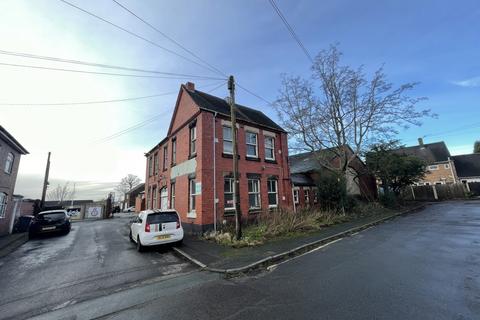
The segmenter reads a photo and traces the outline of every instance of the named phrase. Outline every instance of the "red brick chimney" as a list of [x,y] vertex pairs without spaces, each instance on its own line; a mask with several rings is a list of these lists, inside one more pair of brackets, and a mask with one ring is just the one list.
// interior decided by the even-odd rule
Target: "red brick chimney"
[[195,91],[195,84],[192,82],[187,82],[186,84],[186,88],[190,91]]

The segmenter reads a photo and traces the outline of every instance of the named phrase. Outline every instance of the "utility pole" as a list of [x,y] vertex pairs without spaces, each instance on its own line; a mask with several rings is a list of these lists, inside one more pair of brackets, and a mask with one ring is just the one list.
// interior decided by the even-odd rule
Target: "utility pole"
[[242,237],[241,224],[241,212],[239,200],[239,192],[238,169],[238,159],[237,136],[236,117],[235,94],[235,83],[234,78],[231,74],[228,81],[228,89],[230,92],[230,103],[231,121],[232,127],[233,161],[233,200],[235,208],[235,216],[236,238],[238,241]]
[[44,209],[46,193],[48,185],[49,172],[50,166],[50,158],[51,152],[48,152],[48,156],[47,161],[45,174],[43,186],[42,195],[40,206],[41,210],[43,210]]

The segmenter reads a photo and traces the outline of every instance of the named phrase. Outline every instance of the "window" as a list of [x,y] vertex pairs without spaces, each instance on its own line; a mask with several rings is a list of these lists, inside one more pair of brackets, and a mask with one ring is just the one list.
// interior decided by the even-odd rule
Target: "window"
[[310,204],[310,200],[309,189],[304,189],[304,201],[306,205],[309,205]]
[[167,160],[168,162],[168,146],[164,146],[163,151],[163,170],[167,170],[168,165]]
[[175,209],[175,183],[171,183],[171,185],[170,190],[171,188],[170,197],[170,207],[171,209]]
[[313,200],[314,204],[317,204],[318,202],[318,189],[317,187],[313,187],[312,190],[314,199]]
[[7,194],[5,193],[0,192],[0,218],[5,218],[6,209],[7,203]]
[[267,180],[268,203],[270,208],[273,208],[278,206],[278,197],[277,180],[272,179],[268,179],[270,180]]
[[146,207],[147,209],[151,209],[151,186],[148,190],[149,192],[147,198],[147,202]]
[[249,157],[258,157],[258,156],[257,141],[258,143],[257,135],[256,133],[248,132],[246,132],[246,136],[247,154],[245,154]]
[[227,210],[235,209],[235,205],[233,197],[234,191],[233,182],[233,178],[229,178],[227,177],[225,178],[224,179],[224,209]]
[[270,160],[275,160],[275,150],[274,152],[275,146],[275,137],[265,136],[265,159]]
[[435,185],[442,185],[442,182],[435,182]]
[[293,189],[293,193],[294,203],[297,204],[299,203],[299,189]]
[[449,164],[444,164],[444,168],[447,169],[451,168],[450,167]]
[[232,127],[224,126],[223,127],[223,153],[232,154],[233,152],[233,132]]
[[191,156],[196,154],[196,127],[195,125],[191,127],[190,128],[190,154]]
[[159,166],[158,161],[158,155],[156,152],[153,157],[154,165],[153,164],[154,168],[154,174],[157,175],[158,173]]
[[249,205],[249,209],[257,209],[261,208],[260,201],[260,195],[259,180],[257,179],[248,179],[248,193]]
[[176,139],[173,139],[172,142],[172,153],[171,160],[172,164],[176,164]]
[[163,210],[167,210],[168,208],[168,191],[166,186],[160,190],[160,209]]
[[429,167],[428,165],[428,170],[438,170],[439,169],[438,165],[430,165]]
[[149,157],[148,161],[149,175],[150,176],[154,175],[153,174],[153,168],[152,157]]
[[157,191],[156,193],[157,189],[155,185],[152,189],[152,208],[155,209],[157,208]]
[[194,179],[190,179],[189,182],[189,212],[195,212],[196,194],[196,189],[195,191],[196,185],[195,181]]
[[13,153],[8,153],[7,158],[5,164],[5,166],[4,170],[6,174],[7,172],[9,175],[12,171],[14,161],[14,157]]

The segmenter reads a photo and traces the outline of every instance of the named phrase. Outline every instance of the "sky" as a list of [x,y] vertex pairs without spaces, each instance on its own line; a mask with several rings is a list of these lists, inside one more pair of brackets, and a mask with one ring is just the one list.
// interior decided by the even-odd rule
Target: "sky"
[[[196,59],[109,0],[67,0],[154,43],[140,39],[80,11],[58,0],[1,0],[0,5],[0,52],[16,52],[126,67],[202,76],[198,78],[168,79],[68,72],[2,65],[9,64],[48,67],[109,73],[139,74],[143,73],[79,65],[0,54],[0,124],[19,140],[30,153],[22,157],[15,192],[29,198],[40,197],[47,152],[52,151],[50,178],[51,187],[69,181],[77,186],[76,198],[97,199],[105,197],[124,176],[131,173],[145,180],[145,153],[165,136],[180,85],[190,80],[199,89],[221,97],[228,96],[227,88],[217,74],[190,61]],[[415,144],[420,136],[426,143],[444,140],[452,154],[471,153],[475,139],[480,139],[480,4],[476,1],[388,1],[306,0],[296,1],[276,0],[277,4],[312,56],[336,42],[344,55],[344,63],[353,66],[363,65],[368,73],[383,65],[389,80],[397,86],[407,82],[420,82],[411,95],[429,98],[418,105],[419,109],[430,108],[439,118],[425,118],[422,126],[400,131],[399,139],[407,145]],[[220,0],[191,1],[117,0],[168,36],[226,74],[233,74],[239,83],[269,102],[275,100],[283,73],[309,78],[311,64],[287,31],[267,0],[226,1]],[[273,119],[278,120],[275,110],[264,101],[237,87],[236,99],[238,103],[260,109]],[[73,103],[143,97],[152,95],[156,97],[128,101],[97,104],[44,106],[31,104],[52,103]],[[120,135],[114,135],[147,120],[144,126]],[[174,51],[187,59],[166,51]]]

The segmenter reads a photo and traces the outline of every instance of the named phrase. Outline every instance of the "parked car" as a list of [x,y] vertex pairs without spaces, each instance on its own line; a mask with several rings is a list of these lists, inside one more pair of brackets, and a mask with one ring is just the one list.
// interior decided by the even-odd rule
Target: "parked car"
[[126,212],[134,212],[135,210],[135,208],[136,207],[132,206],[127,208],[123,211]]
[[41,234],[53,233],[57,233],[68,234],[71,229],[71,223],[66,210],[52,210],[48,211],[44,211],[37,214],[30,225],[29,230],[29,237],[34,237]]
[[181,244],[184,236],[184,232],[180,218],[178,214],[175,210],[147,210],[139,213],[137,217],[133,219],[130,228],[130,240],[136,243],[137,249],[139,251],[143,251],[145,246],[151,246],[172,243]]
[[15,233],[28,232],[31,223],[34,218],[34,216],[30,215],[24,215],[26,216],[21,216],[17,218],[13,227],[13,233]]

